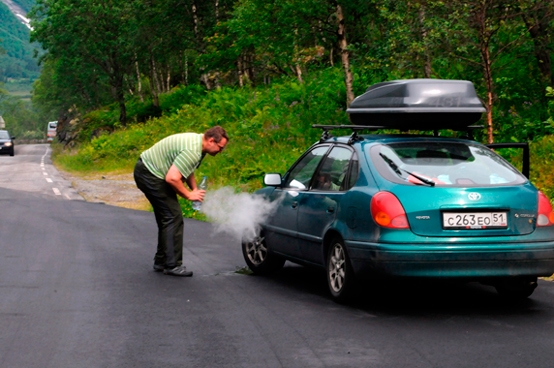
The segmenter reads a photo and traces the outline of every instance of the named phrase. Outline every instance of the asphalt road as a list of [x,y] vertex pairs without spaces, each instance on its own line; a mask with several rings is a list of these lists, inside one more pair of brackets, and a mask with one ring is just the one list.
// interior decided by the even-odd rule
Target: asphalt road
[[[0,367],[388,367],[551,367],[554,363],[554,284],[541,279],[531,299],[511,305],[499,298],[493,288],[474,284],[464,285],[410,282],[369,285],[355,303],[345,306],[331,302],[322,272],[288,264],[274,277],[256,277],[235,272],[245,266],[238,242],[224,234],[212,234],[211,224],[189,220],[185,222],[185,265],[195,273],[193,278],[178,278],[152,272],[152,258],[155,250],[156,228],[153,214],[81,201],[53,193],[55,180],[38,191],[30,181],[42,181],[30,173],[42,172],[41,161],[47,146],[19,146],[14,157],[0,157]],[[47,166],[49,177],[56,178],[55,169]]]

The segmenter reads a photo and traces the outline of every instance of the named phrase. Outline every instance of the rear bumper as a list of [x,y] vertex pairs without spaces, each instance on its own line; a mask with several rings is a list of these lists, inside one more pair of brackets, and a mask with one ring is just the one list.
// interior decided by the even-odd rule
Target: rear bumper
[[554,274],[554,241],[552,242],[523,243],[495,245],[483,244],[462,245],[448,244],[420,245],[379,244],[359,242],[346,242],[354,271],[358,275],[364,277],[384,276],[389,277],[453,278],[468,279],[479,279],[514,276],[549,276]]

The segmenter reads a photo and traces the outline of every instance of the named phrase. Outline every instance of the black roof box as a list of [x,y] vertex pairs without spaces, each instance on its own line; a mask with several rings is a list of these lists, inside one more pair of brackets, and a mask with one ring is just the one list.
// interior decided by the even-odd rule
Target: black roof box
[[369,87],[365,93],[354,99],[347,111],[353,124],[360,125],[382,126],[390,128],[411,130],[448,129],[463,129],[477,122],[486,110],[477,95],[474,86],[470,81],[458,80],[420,79],[407,79],[378,83]]

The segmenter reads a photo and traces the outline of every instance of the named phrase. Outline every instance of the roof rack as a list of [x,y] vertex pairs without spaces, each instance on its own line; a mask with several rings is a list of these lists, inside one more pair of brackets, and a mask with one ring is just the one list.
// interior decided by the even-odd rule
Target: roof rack
[[[352,129],[352,134],[347,144],[351,144],[360,139],[358,135],[358,131],[363,130],[395,129],[400,129],[389,126],[381,126],[359,125],[325,125],[313,124],[312,127],[317,128],[323,129],[322,136],[321,134],[320,143],[332,137],[331,130],[338,129]],[[444,130],[465,131],[468,139],[473,139],[473,130],[485,128],[483,125],[470,125],[468,126],[448,129],[448,128],[440,130]],[[433,136],[438,137],[439,135],[439,129],[433,129]],[[419,130],[417,129],[409,129],[412,130]],[[405,130],[404,128],[399,130]],[[429,130],[427,129],[421,129],[424,130]]]

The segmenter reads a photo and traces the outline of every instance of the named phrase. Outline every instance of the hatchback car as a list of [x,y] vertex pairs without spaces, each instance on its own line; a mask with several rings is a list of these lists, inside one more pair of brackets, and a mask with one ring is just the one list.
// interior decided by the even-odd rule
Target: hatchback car
[[[501,295],[511,298],[527,298],[537,286],[537,278],[554,274],[554,214],[550,201],[520,172],[492,149],[473,140],[470,133],[485,110],[477,97],[472,82],[424,79],[395,81],[377,84],[355,99],[347,111],[354,125],[330,126],[314,126],[323,130],[321,140],[308,149],[284,175],[269,173],[264,178],[265,187],[256,193],[276,203],[276,211],[262,224],[258,237],[243,242],[242,249],[247,266],[256,274],[266,274],[280,269],[286,260],[305,265],[315,265],[325,269],[330,293],[336,301],[345,301],[352,296],[355,284],[362,280],[402,277],[475,281],[494,286]],[[430,135],[392,134],[374,134],[383,129],[432,130]],[[455,130],[460,137],[445,138],[438,135],[441,129]],[[336,128],[352,130],[348,136],[332,137]]]
[[15,152],[14,145],[14,141],[15,137],[11,136],[7,130],[0,130],[0,154],[9,154],[10,156],[14,156]]

